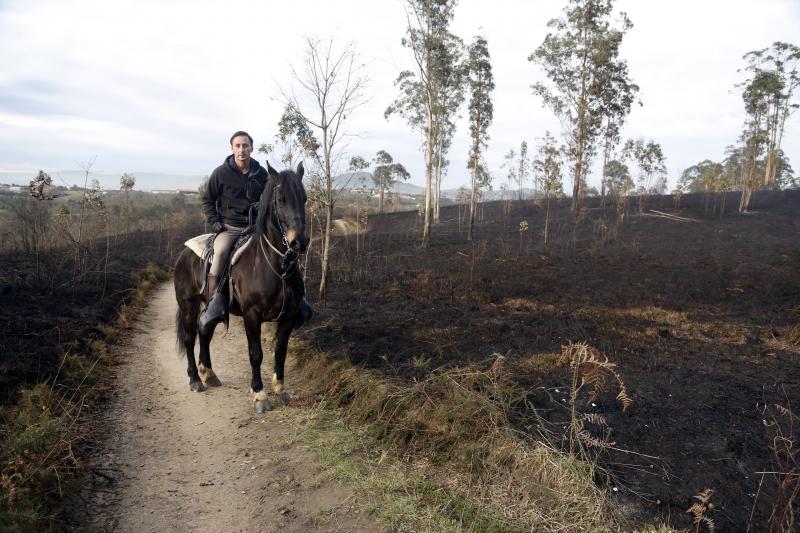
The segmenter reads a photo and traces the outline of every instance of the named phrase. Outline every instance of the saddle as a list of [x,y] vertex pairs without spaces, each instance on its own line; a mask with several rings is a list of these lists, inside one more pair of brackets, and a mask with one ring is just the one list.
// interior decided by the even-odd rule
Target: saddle
[[[186,241],[184,245],[194,252],[202,261],[204,274],[201,292],[205,292],[207,288],[207,280],[214,252],[213,245],[217,235],[213,233],[209,233],[200,235]],[[230,282],[230,269],[236,263],[243,252],[251,244],[253,233],[253,227],[249,226],[242,233],[236,241],[231,251],[230,258],[221,276],[220,286]],[[228,290],[229,302],[233,300],[233,291]]]

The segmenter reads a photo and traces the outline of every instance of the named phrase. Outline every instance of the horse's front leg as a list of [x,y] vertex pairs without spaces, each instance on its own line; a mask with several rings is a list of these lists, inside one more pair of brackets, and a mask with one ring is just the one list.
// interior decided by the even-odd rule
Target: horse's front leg
[[267,393],[264,389],[261,377],[261,366],[263,359],[263,353],[261,345],[261,317],[256,313],[250,313],[244,316],[244,321],[248,345],[248,349],[251,367],[251,390],[254,395],[255,408],[258,413],[262,413],[271,410],[272,407],[268,399]]
[[200,331],[199,338],[200,343],[198,372],[203,382],[206,386],[213,387],[221,386],[222,384],[212,368],[210,352],[210,344],[215,330],[211,327],[209,332],[205,334]]
[[272,382],[273,392],[279,396],[284,404],[288,404],[290,400],[290,395],[283,390],[284,382],[284,369],[289,339],[294,327],[294,321],[289,320],[279,322],[276,329],[274,355],[274,372]]

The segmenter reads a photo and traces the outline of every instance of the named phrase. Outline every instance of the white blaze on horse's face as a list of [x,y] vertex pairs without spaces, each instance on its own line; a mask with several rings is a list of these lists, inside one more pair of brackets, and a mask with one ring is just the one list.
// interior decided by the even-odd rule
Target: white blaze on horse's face
[[253,149],[248,137],[243,135],[235,137],[231,142],[231,147],[235,160],[239,163],[248,163]]

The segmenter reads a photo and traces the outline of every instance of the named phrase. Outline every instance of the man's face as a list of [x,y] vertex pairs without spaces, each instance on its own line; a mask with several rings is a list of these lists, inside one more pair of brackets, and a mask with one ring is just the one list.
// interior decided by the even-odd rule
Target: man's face
[[252,151],[252,146],[247,136],[237,136],[231,141],[232,152],[237,162],[248,162]]

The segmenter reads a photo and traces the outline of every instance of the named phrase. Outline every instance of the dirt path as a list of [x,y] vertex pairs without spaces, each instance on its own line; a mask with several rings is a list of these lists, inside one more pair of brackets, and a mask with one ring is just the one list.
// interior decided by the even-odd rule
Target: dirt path
[[[125,356],[119,372],[119,393],[106,415],[110,433],[103,457],[98,458],[100,472],[110,472],[115,480],[92,495],[93,516],[87,517],[87,529],[99,531],[144,532],[179,531],[207,532],[269,531],[375,531],[379,529],[368,517],[359,512],[354,492],[326,478],[297,437],[308,414],[304,409],[282,406],[262,415],[255,414],[251,399],[246,344],[240,319],[234,317],[227,335],[221,326],[212,344],[212,363],[224,386],[199,394],[189,392],[185,361],[176,356],[174,325],[175,301],[170,283],[154,291],[149,308],[142,313],[137,332],[119,348]],[[288,367],[285,381],[290,392],[298,393],[299,377]],[[271,376],[272,360],[265,354],[263,376]],[[267,338],[272,328],[265,325],[263,337]]]

